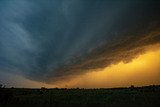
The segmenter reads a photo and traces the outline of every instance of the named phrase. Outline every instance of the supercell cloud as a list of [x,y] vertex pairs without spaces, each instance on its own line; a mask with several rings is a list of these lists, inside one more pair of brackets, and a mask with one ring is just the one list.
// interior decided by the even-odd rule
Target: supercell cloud
[[144,52],[143,48],[150,45],[160,43],[160,2],[156,0],[85,0],[36,0],[32,1],[26,0],[1,0],[0,5],[0,72],[5,72],[15,74],[19,74],[27,78],[32,80],[49,82],[58,80],[60,78],[65,78],[69,76],[76,75],[94,70],[103,68],[120,61],[126,62],[126,63],[138,55]]

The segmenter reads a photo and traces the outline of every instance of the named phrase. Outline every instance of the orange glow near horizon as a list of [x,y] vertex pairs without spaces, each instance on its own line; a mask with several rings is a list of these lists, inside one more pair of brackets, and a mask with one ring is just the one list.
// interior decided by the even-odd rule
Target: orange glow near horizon
[[[16,75],[6,74],[10,79],[11,80],[7,82],[9,83],[16,82],[12,84],[17,84],[17,87],[21,86],[22,87],[40,88],[41,87],[53,88],[57,87],[62,88],[73,88],[77,87],[82,88],[106,88],[123,87],[127,87],[133,85],[137,86],[152,85],[160,85],[160,45],[154,45],[147,48],[145,53],[138,56],[138,57],[134,59],[133,58],[131,62],[127,63],[120,62],[116,64],[113,64],[101,70],[95,71],[91,71],[85,74],[83,74],[71,77],[65,80],[62,80],[53,84],[46,84],[45,82],[41,82],[30,80],[20,76]],[[16,79],[16,81],[12,81]]]
[[98,71],[94,71],[86,73],[86,74],[75,77],[66,82],[61,82],[63,83],[59,84],[59,87],[72,87],[89,88],[114,87],[124,87],[132,85],[139,86],[158,84],[160,84],[160,47],[156,45],[156,46],[149,47],[147,52],[141,55],[137,58],[133,59],[131,62],[127,63],[120,62],[117,64],[109,66],[102,70]]

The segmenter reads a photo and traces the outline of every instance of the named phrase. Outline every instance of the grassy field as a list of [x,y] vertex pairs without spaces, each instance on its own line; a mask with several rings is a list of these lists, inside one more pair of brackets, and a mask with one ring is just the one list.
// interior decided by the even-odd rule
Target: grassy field
[[147,86],[145,87],[137,87],[123,88],[103,89],[57,89],[59,88],[52,89],[48,89],[44,88],[40,89],[35,89],[15,88],[1,88],[0,91],[0,107],[160,107],[160,86]]

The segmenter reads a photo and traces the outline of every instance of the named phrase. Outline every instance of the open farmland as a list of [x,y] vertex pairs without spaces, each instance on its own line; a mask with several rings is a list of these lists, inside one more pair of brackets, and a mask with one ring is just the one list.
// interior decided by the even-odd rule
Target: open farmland
[[66,88],[60,89],[56,88],[52,89],[40,88],[42,89],[35,89],[15,88],[1,88],[0,91],[0,107],[159,107],[160,105],[160,86],[147,86],[145,87],[136,87],[122,88],[118,88],[104,89],[106,88],[98,89],[78,89],[80,88],[72,89],[64,89]]

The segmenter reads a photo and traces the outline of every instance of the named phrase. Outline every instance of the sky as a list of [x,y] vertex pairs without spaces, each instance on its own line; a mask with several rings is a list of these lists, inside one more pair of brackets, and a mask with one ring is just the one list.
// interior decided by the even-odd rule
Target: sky
[[0,76],[0,83],[5,85],[8,87],[29,87],[33,88],[42,86],[54,88],[55,87],[76,87],[87,88],[120,87],[134,85],[139,86],[156,84],[160,84],[160,5],[160,1],[156,0],[44,0],[36,0],[32,1],[26,0],[1,0],[0,3]]

